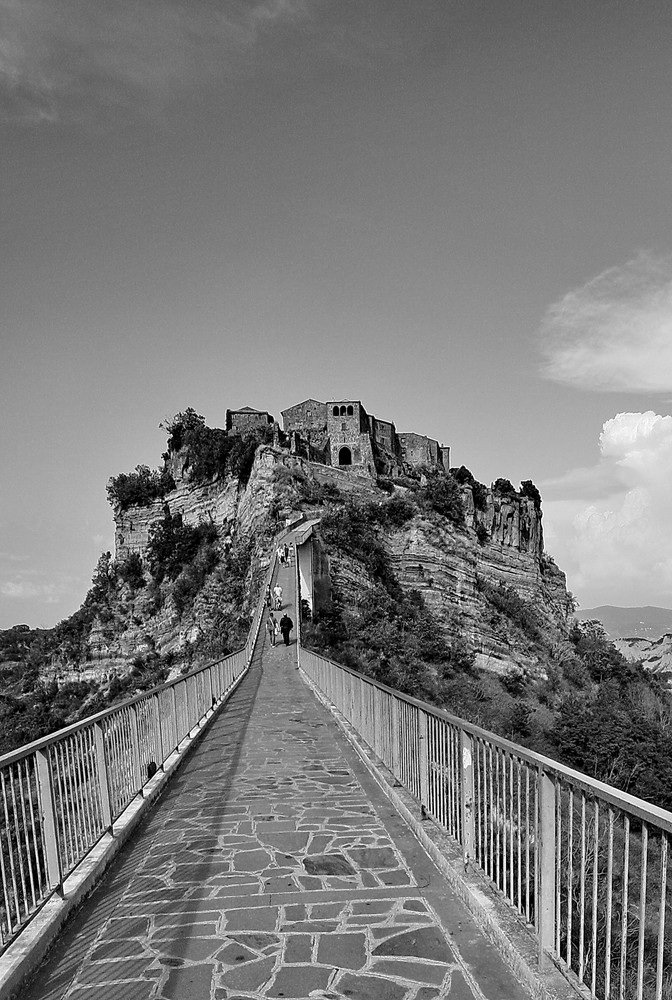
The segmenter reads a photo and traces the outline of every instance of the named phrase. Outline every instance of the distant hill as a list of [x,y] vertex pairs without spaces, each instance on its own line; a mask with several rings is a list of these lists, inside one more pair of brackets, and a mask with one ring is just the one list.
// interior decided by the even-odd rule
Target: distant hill
[[576,616],[581,620],[596,619],[601,622],[609,636],[612,640],[624,638],[642,638],[655,641],[665,634],[672,633],[672,609],[651,606],[637,607],[620,607],[607,605],[577,611]]

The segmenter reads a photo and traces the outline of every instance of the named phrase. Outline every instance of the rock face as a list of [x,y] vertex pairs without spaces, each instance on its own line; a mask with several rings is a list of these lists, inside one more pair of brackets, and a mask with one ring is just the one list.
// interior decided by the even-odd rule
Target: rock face
[[615,638],[611,640],[618,650],[629,660],[640,660],[645,668],[653,673],[672,674],[672,634],[668,633],[655,640],[637,637],[621,638]]

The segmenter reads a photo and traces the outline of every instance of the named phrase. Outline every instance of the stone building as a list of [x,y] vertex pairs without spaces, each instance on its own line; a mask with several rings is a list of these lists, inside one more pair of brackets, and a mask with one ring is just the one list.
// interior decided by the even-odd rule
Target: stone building
[[274,419],[271,414],[266,411],[260,411],[250,407],[244,407],[236,410],[230,409],[226,410],[226,431],[241,434],[254,429],[261,428],[274,423]]
[[426,436],[412,433],[398,434],[393,422],[378,419],[367,412],[360,400],[331,400],[324,403],[311,398],[282,411],[284,432],[290,437],[294,451],[308,455],[333,466],[361,471],[371,475],[397,476],[403,474],[405,466],[424,465],[449,470],[449,448]]

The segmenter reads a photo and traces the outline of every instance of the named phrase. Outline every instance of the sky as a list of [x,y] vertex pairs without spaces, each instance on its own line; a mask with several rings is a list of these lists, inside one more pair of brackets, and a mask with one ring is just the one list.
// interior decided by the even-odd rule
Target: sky
[[100,554],[115,545],[106,481],[141,464],[159,467],[167,436],[158,424],[191,405],[212,426],[224,426],[226,409],[250,405],[274,413],[306,398],[358,398],[377,416],[450,445],[452,464],[468,466],[480,481],[532,479],[542,491],[546,543],[580,605],[672,606],[672,174],[672,5],[663,0],[168,0],[0,0],[0,626],[50,627],[80,607]]

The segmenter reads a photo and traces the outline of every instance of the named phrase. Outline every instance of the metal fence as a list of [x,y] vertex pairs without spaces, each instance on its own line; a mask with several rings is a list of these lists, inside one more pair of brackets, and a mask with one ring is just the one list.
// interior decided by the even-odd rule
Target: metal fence
[[0,757],[0,953],[11,942],[106,832],[113,830],[114,823],[176,749],[212,711],[222,704],[238,679],[249,667],[263,618],[265,585],[271,581],[276,561],[273,554],[244,649],[89,718]]
[[668,1000],[672,997],[672,930],[667,873],[672,814],[376,682],[301,647],[299,664],[309,679],[342,714],[408,791],[422,803],[431,817],[462,846],[465,864],[480,871],[537,934],[541,963],[550,956],[585,994],[600,1000]]

